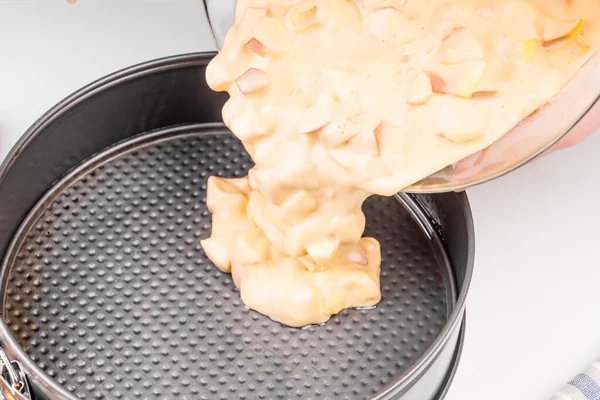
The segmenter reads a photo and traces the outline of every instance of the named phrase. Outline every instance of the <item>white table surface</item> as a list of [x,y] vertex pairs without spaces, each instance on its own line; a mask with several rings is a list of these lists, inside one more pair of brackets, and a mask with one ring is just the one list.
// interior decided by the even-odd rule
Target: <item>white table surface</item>
[[[600,355],[600,264],[599,260],[600,184],[596,171],[600,171],[600,133],[577,147],[549,156],[501,179],[469,191],[476,227],[476,267],[468,302],[468,320],[466,341],[460,367],[446,400],[528,400],[547,399],[569,379]],[[80,0],[74,5],[62,0],[0,0],[0,158],[4,156],[18,138],[42,113],[76,89],[115,70],[158,57],[213,49],[201,9],[201,0]]]

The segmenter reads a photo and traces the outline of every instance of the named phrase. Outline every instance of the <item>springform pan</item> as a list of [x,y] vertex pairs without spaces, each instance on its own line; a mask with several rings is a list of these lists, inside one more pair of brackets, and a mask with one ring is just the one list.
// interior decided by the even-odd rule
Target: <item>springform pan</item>
[[169,57],[129,68],[98,80],[62,101],[34,124],[13,149],[0,169],[0,309],[3,315],[0,324],[0,389],[5,399],[108,399],[380,399],[426,400],[443,398],[458,362],[464,333],[465,300],[474,262],[474,232],[468,200],[464,193],[372,197],[363,205],[368,220],[366,233],[382,243],[381,302],[376,308],[345,310],[323,325],[297,329],[285,327],[244,307],[229,277],[211,265],[198,242],[210,233],[210,216],[205,204],[206,181],[209,176],[244,176],[252,164],[242,145],[222,124],[221,109],[227,97],[206,87],[205,68],[214,52]]

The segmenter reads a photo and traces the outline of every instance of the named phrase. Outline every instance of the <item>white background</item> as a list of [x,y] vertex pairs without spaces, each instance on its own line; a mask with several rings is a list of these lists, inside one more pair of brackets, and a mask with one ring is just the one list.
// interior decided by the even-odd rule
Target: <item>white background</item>
[[[557,153],[534,163],[506,177],[469,191],[475,220],[477,248],[475,273],[468,302],[468,320],[466,344],[459,370],[447,400],[528,400],[547,399],[568,380],[600,355],[600,271],[598,233],[600,225],[600,184],[597,173],[600,169],[600,133],[577,147]],[[115,70],[154,58],[182,53],[213,49],[201,8],[201,0],[80,0],[72,6],[64,0],[0,0],[0,158],[4,156],[17,139],[42,113],[76,89]]]

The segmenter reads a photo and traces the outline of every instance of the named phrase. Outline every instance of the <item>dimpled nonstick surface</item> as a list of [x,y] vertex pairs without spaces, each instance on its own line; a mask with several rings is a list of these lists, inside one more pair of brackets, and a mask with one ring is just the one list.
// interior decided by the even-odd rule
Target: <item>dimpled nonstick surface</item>
[[48,375],[80,399],[353,399],[367,398],[398,380],[424,353],[442,329],[453,304],[447,266],[437,257],[438,247],[432,243],[402,205],[394,198],[373,197],[366,202],[367,234],[380,239],[382,246],[382,302],[373,310],[345,310],[324,325],[293,330],[245,308],[228,275],[217,270],[205,256],[198,241],[210,234],[210,215],[205,205],[206,181],[209,175],[244,176],[252,163],[239,142],[221,128],[196,128],[153,133],[108,150],[61,180],[25,223],[4,289],[3,317],[28,355]]

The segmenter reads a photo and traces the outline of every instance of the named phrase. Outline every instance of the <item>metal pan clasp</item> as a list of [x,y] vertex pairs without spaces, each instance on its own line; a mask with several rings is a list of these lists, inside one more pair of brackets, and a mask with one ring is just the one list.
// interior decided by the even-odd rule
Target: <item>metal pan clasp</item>
[[27,378],[18,361],[11,361],[5,352],[0,347],[0,398],[3,400],[31,400],[31,396],[28,383]]

